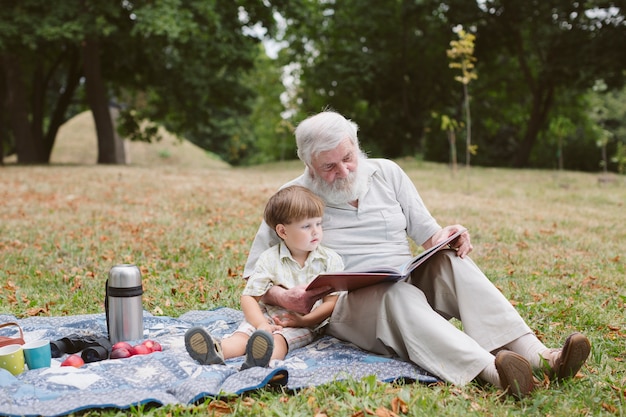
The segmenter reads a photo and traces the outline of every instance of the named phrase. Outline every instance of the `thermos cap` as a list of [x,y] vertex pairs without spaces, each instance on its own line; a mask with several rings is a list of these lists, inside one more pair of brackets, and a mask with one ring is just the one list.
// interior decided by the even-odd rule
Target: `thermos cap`
[[113,266],[109,272],[109,277],[108,284],[110,287],[123,288],[137,287],[142,285],[140,270],[135,264],[121,264]]

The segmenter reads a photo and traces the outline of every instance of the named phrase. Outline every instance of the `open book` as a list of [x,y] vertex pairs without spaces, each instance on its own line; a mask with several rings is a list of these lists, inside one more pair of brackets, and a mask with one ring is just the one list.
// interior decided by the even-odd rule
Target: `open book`
[[323,287],[332,287],[334,291],[350,291],[367,286],[385,282],[394,282],[402,280],[406,278],[418,267],[438,251],[445,248],[467,230],[461,229],[446,239],[417,255],[399,267],[382,267],[375,270],[360,272],[352,272],[346,271],[320,274],[307,286],[307,290]]

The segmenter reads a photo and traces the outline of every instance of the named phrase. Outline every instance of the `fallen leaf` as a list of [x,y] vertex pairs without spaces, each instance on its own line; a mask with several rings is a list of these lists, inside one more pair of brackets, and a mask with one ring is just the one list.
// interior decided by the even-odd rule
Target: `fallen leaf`
[[396,397],[392,400],[392,404],[391,402],[393,412],[406,414],[408,411],[408,406],[405,401],[397,397]]
[[212,413],[220,415],[232,414],[232,411],[229,405],[225,402],[221,400],[214,400],[216,401],[211,401],[211,402],[208,407],[208,409],[212,411]]
[[617,412],[617,408],[614,405],[603,402],[602,404],[602,408],[611,413],[615,413]]
[[32,317],[33,316],[37,316],[41,314],[45,315],[49,315],[49,310],[46,305],[46,308],[41,307],[37,307],[29,309],[26,312],[27,315]]
[[400,417],[395,413],[391,410],[381,406],[376,409],[376,411],[375,415],[378,417]]

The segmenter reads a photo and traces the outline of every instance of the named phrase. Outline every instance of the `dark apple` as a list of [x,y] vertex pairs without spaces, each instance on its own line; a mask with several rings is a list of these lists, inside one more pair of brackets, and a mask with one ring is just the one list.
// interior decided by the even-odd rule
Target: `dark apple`
[[132,356],[131,352],[127,349],[123,347],[121,347],[111,351],[110,358],[113,359],[127,358],[131,356]]

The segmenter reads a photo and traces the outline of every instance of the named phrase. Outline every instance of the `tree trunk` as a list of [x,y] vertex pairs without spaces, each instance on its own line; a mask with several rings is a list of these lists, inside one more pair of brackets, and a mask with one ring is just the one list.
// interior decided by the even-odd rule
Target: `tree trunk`
[[48,161],[44,159],[41,147],[42,142],[35,139],[29,120],[29,113],[24,83],[21,74],[22,74],[21,67],[18,56],[7,53],[2,56],[0,60],[5,71],[7,98],[7,107],[9,112],[10,126],[14,136],[18,163],[23,164],[28,164],[47,163]]
[[125,152],[122,141],[116,133],[113,124],[108,104],[108,99],[105,84],[101,74],[100,55],[100,48],[98,40],[88,39],[83,42],[84,72],[85,76],[87,100],[92,112],[95,122],[98,141],[98,164],[126,164]]
[[49,160],[59,128],[66,120],[66,113],[72,101],[75,92],[79,84],[82,73],[82,69],[80,65],[80,54],[78,48],[72,48],[68,51],[70,55],[69,59],[61,58],[62,61],[69,62],[66,78],[63,90],[58,99],[50,117],[47,131],[43,139],[44,145],[44,150],[47,156],[47,160]]
[[514,168],[522,168],[527,167],[533,147],[542,128],[546,121],[548,113],[552,105],[554,89],[552,85],[547,86],[539,86],[535,92],[533,92],[533,97],[531,115],[528,121],[526,131],[513,162]]
[[6,87],[7,87],[5,75],[3,60],[2,56],[0,54],[0,165],[4,165],[4,157],[7,153],[7,149],[10,145],[9,133],[8,130],[9,119],[7,116],[9,111]]

